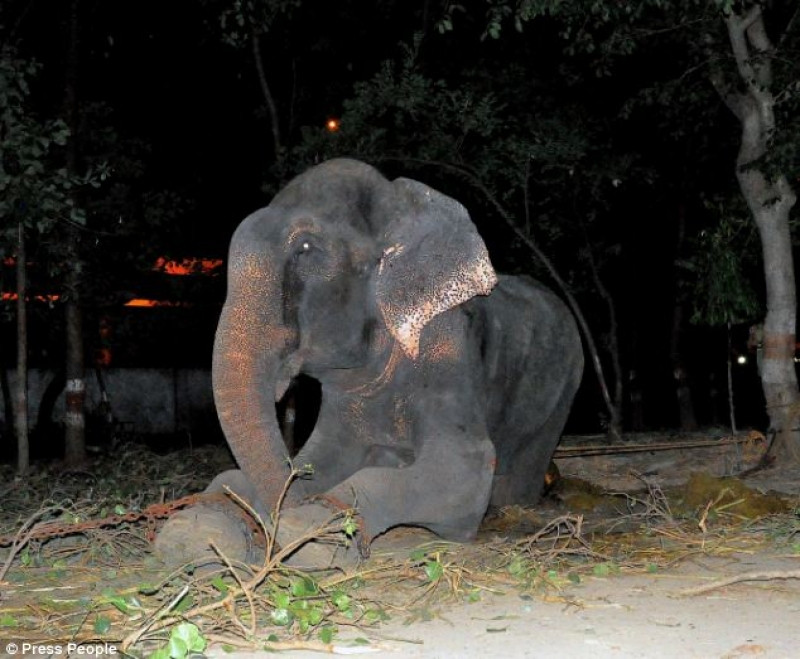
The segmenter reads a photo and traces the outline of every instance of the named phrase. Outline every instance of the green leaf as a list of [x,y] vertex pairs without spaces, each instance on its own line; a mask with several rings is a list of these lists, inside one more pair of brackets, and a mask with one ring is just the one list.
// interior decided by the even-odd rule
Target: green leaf
[[93,627],[94,631],[99,634],[106,634],[110,630],[111,626],[111,619],[104,615],[99,615],[95,620]]
[[345,534],[348,538],[353,538],[359,530],[357,521],[350,515],[347,515],[343,523],[343,530]]
[[308,617],[308,620],[310,624],[315,626],[321,623],[323,616],[323,612],[322,607],[319,606],[312,608]]
[[174,608],[173,610],[177,612],[184,612],[190,609],[194,604],[194,598],[191,593],[187,592],[184,596]]
[[593,567],[593,575],[600,577],[605,577],[609,576],[613,573],[619,572],[619,567],[613,563],[606,562],[598,564]]
[[104,598],[103,598],[106,603],[110,604],[116,608],[121,612],[125,614],[130,614],[130,609],[128,603],[125,598],[118,595],[112,594],[104,594]]
[[205,649],[207,644],[196,625],[192,623],[181,623],[171,632],[171,639],[175,639],[179,640],[184,644],[188,651],[195,652],[201,652]]
[[319,638],[322,643],[326,644],[330,644],[333,640],[336,633],[336,628],[330,625],[327,625],[322,627],[319,631]]
[[574,572],[570,572],[569,574],[568,572],[567,578],[571,583],[575,584],[579,584],[581,583],[581,579],[580,575]]
[[526,567],[525,560],[520,556],[515,556],[512,560],[507,569],[509,573],[513,576],[518,577],[522,575],[526,571]]
[[186,643],[183,639],[176,637],[173,632],[167,644],[167,656],[173,659],[182,659],[188,655],[188,647]]
[[288,594],[280,591],[274,594],[275,606],[278,609],[288,609],[290,604],[291,600]]
[[143,582],[138,586],[137,590],[140,594],[145,595],[153,595],[158,592],[159,588],[154,584],[147,582]]
[[0,627],[5,628],[17,627],[19,624],[15,618],[9,614],[3,614],[0,618]]
[[319,590],[317,585],[314,580],[307,576],[293,578],[290,585],[290,591],[293,597],[306,597],[318,594]]
[[293,616],[287,608],[277,608],[270,613],[270,617],[273,623],[280,626],[289,626],[293,620]]
[[348,595],[341,591],[334,591],[331,595],[330,599],[332,603],[338,610],[342,612],[347,611],[350,607],[351,603],[351,599]]
[[386,621],[390,619],[390,617],[383,609],[379,609],[368,609],[364,614],[364,620],[367,622],[372,623],[380,621]]
[[214,587],[219,591],[222,596],[226,595],[228,591],[228,585],[224,581],[221,576],[217,575],[211,582]]
[[433,582],[438,580],[442,577],[444,570],[442,564],[438,561],[428,561],[425,565],[424,570],[427,577],[429,581]]

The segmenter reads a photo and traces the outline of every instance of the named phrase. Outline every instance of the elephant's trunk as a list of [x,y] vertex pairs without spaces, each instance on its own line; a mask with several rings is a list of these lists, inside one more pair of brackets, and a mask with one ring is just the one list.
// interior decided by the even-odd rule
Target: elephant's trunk
[[212,372],[215,403],[222,428],[239,466],[254,486],[263,504],[269,507],[275,505],[290,474],[289,457],[277,421],[275,409],[276,384],[279,377],[281,355],[285,353],[291,334],[281,323],[281,286],[265,255],[232,246],[229,264],[228,296],[221,314],[214,345]]

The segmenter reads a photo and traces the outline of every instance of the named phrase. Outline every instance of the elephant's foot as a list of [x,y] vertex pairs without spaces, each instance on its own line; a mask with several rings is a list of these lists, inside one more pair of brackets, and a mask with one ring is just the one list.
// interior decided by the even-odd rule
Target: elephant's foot
[[[241,564],[264,565],[265,548],[254,541],[255,535],[253,527],[249,526],[233,502],[223,502],[218,505],[199,504],[179,512],[171,517],[159,532],[154,545],[155,554],[171,569],[191,562],[197,571],[206,572],[225,568],[227,561],[235,566]],[[276,536],[279,552],[297,543],[297,548],[282,559],[284,563],[296,568],[319,569],[352,567],[359,561],[359,553],[354,540],[348,539],[343,531],[337,530],[340,521],[332,521],[336,512],[320,504],[312,503],[293,508],[284,509],[281,513]],[[269,528],[272,523],[268,520],[264,520]]]
[[243,564],[262,564],[264,557],[264,548],[255,543],[255,534],[232,504],[223,503],[218,506],[200,504],[180,511],[171,517],[159,532],[154,544],[154,552],[168,567],[173,568],[189,563],[193,564],[196,570],[206,572],[225,568],[227,563],[235,566]]
[[[309,539],[287,556],[284,562],[291,567],[313,569],[343,568],[355,566],[361,558],[354,539],[348,539],[342,530],[336,530],[341,524],[341,519],[332,520],[337,512],[319,503],[311,503],[294,508],[284,509],[281,513],[277,530],[277,542],[283,549],[304,538]],[[329,531],[320,531],[327,526]]]

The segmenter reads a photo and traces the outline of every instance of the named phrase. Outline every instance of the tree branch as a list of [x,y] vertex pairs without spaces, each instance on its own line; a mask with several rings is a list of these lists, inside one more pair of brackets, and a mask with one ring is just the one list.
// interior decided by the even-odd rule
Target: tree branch
[[263,65],[260,43],[258,34],[254,32],[251,37],[251,43],[253,56],[259,82],[270,117],[271,130],[275,157],[278,158],[281,148],[281,144],[279,118],[276,106],[268,84]]
[[[749,93],[760,105],[770,100],[764,90],[771,84],[771,69],[768,55],[771,45],[765,31],[762,12],[760,6],[756,5],[750,9],[744,17],[732,13],[725,17],[726,24],[732,49],[740,76]],[[758,52],[755,58],[751,52],[751,46]]]

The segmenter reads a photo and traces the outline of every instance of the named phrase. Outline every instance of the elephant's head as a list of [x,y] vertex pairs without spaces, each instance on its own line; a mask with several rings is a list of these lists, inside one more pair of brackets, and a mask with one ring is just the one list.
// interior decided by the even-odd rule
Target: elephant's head
[[221,424],[240,467],[254,483],[264,504],[273,506],[289,473],[287,452],[277,424],[275,406],[292,376],[301,371],[313,374],[332,369],[360,368],[370,359],[370,345],[378,328],[384,327],[408,359],[419,359],[420,334],[432,318],[476,295],[488,293],[497,281],[485,248],[465,209],[458,203],[415,181],[400,179],[390,182],[369,166],[354,160],[329,160],[294,179],[269,205],[244,219],[231,240],[228,268],[228,292],[216,335],[213,362],[214,395]]

